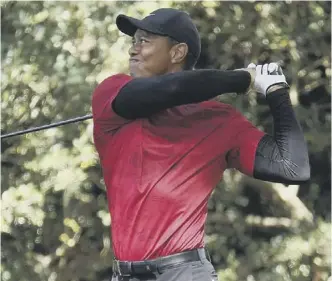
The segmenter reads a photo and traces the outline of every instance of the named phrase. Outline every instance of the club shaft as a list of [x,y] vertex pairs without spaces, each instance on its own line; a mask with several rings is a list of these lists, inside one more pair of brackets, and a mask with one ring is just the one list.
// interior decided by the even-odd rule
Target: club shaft
[[71,123],[73,123],[86,120],[92,118],[92,114],[88,114],[90,115],[87,115],[70,119],[54,123],[47,125],[45,125],[24,130],[19,131],[10,133],[3,135],[1,135],[1,140],[7,138],[20,135],[26,134],[32,132],[36,132],[42,130],[59,126]]

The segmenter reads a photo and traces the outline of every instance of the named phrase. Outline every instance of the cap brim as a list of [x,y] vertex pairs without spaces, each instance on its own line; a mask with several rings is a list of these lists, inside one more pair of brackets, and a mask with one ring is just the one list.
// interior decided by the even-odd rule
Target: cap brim
[[154,26],[152,26],[141,20],[136,19],[125,15],[118,15],[116,19],[116,24],[119,30],[125,34],[129,35],[130,36],[134,36],[135,32],[139,29],[144,30],[148,32],[161,35],[165,35],[157,30]]

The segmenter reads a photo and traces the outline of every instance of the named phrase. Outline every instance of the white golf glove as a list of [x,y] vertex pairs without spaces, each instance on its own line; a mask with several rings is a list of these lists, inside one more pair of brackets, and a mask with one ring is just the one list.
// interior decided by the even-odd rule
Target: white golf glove
[[272,63],[261,65],[256,65],[252,63],[247,66],[249,67],[248,68],[256,69],[256,74],[253,85],[253,89],[257,92],[266,95],[270,87],[277,85],[280,85],[288,88],[289,86],[286,81],[286,79],[284,75],[283,74],[281,67],[276,63]]

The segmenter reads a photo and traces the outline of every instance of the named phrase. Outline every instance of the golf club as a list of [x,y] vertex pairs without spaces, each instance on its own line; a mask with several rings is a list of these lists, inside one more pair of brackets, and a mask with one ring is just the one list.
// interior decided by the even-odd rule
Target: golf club
[[15,136],[22,135],[27,133],[34,132],[42,130],[59,126],[67,124],[85,120],[90,119],[92,118],[92,114],[88,114],[88,115],[83,116],[70,119],[54,123],[47,125],[45,125],[24,130],[19,131],[10,133],[3,135],[1,135],[1,140],[7,138]]

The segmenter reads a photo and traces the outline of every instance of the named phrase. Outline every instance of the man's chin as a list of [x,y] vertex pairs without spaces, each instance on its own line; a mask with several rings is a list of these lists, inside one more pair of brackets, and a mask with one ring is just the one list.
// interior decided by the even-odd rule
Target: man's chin
[[138,68],[138,67],[131,65],[129,68],[130,77],[131,76],[135,78],[148,78],[154,76],[156,76],[151,73],[149,73],[149,72]]
[[129,72],[130,70],[130,76],[137,78],[137,77],[141,77],[143,76],[141,72],[136,69],[138,68],[130,67]]

